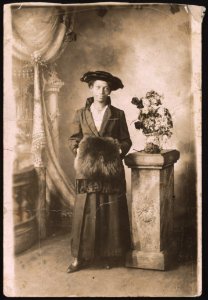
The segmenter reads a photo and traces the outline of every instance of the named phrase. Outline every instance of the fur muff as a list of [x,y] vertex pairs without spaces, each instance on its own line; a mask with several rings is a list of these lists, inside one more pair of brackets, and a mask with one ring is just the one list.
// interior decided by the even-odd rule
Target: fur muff
[[123,166],[119,151],[119,146],[117,142],[112,138],[93,137],[89,136],[91,137],[86,137],[80,142],[79,146],[79,150],[76,157],[75,162],[75,169],[78,173],[83,175],[86,179],[93,180],[103,180],[105,181],[118,180],[123,171]]

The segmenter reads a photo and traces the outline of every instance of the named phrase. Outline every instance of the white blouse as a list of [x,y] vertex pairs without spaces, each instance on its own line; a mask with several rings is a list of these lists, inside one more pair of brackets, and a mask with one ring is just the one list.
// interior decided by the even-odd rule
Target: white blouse
[[104,115],[105,112],[108,106],[107,104],[103,109],[98,111],[95,107],[94,103],[92,103],[90,107],[90,108],[94,122],[96,127],[98,131],[100,130]]

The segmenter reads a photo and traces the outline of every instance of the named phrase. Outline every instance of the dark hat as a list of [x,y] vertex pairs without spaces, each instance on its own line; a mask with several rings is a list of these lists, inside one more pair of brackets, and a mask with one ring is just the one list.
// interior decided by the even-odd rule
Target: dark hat
[[115,90],[120,89],[118,88],[123,88],[124,86],[121,80],[117,77],[116,77],[109,73],[104,71],[96,71],[94,72],[90,71],[86,73],[85,73],[80,80],[83,82],[89,83],[89,82],[97,80],[102,80],[110,83],[110,87],[112,91]]

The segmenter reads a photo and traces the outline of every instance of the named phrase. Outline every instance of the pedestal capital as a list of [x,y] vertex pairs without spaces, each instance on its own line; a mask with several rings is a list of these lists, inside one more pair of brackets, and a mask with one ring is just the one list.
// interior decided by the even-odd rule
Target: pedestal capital
[[136,152],[128,154],[125,158],[124,160],[126,165],[130,168],[152,169],[161,169],[173,164],[178,160],[180,156],[180,152],[176,150],[162,150],[160,153],[156,154],[150,154],[143,151]]
[[45,92],[50,93],[59,93],[59,92],[61,88],[64,84],[65,83],[61,81],[58,77],[58,76],[56,72],[52,72],[49,77],[46,84],[45,88]]

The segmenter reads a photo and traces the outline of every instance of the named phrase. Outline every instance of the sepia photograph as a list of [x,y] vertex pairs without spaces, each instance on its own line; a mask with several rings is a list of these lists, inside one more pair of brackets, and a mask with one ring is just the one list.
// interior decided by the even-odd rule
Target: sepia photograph
[[4,74],[3,109],[4,144],[3,247],[3,281],[4,295],[8,297],[196,297],[202,294],[202,222],[201,133],[202,93],[201,89],[202,29],[205,7],[197,5],[161,3],[120,3],[112,2],[80,4],[68,4],[36,2],[4,4]]

